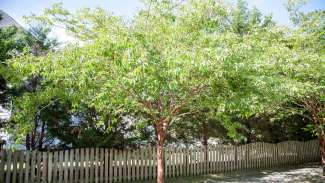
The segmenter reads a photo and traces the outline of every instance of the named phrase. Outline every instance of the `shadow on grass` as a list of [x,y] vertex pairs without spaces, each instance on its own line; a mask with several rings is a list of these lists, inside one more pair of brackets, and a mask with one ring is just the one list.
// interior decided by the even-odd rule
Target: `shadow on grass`
[[224,182],[226,183],[231,182],[235,183],[236,182],[255,183],[253,182],[262,183],[268,183],[272,182],[279,183],[297,183],[295,182],[302,183],[300,182],[309,183],[325,183],[325,178],[321,176],[322,171],[319,165],[308,165],[308,166],[300,168],[283,169],[283,168],[276,169],[255,171],[243,172],[236,172],[224,174],[214,174],[201,176],[191,177],[184,177],[168,179],[165,180],[166,183],[215,183]]

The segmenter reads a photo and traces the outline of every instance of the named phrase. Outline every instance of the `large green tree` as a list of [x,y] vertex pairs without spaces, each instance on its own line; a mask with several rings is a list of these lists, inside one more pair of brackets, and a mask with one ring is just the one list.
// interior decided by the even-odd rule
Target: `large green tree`
[[116,122],[120,116],[129,115],[140,121],[147,121],[154,127],[157,141],[158,183],[164,182],[164,141],[170,125],[177,123],[182,116],[207,108],[211,117],[216,117],[227,130],[230,137],[236,138],[236,130],[240,125],[227,116],[234,114],[239,117],[245,118],[267,112],[273,112],[280,108],[280,104],[288,102],[294,97],[301,97],[317,90],[318,83],[308,80],[304,81],[296,78],[314,78],[312,71],[318,71],[325,65],[318,53],[288,45],[288,39],[292,38],[290,30],[271,24],[267,26],[251,26],[249,31],[243,32],[232,25],[234,9],[222,1],[207,0],[193,1],[146,1],[146,6],[129,22],[124,22],[121,18],[106,12],[102,9],[83,9],[72,14],[57,4],[45,11],[43,16],[35,18],[47,24],[65,27],[69,33],[80,40],[80,44],[67,46],[59,52],[41,56],[26,54],[10,61],[7,78],[18,87],[25,80],[34,76],[42,76],[39,89],[32,93],[28,93],[15,99],[16,110],[13,114],[13,120],[19,122],[15,130],[24,133],[30,128],[35,115],[41,106],[46,106],[58,100],[69,100],[74,110],[82,111],[85,106],[94,108],[98,113],[97,123],[103,123],[107,120]]
[[[21,95],[25,92],[33,92],[38,86],[39,81],[41,77],[36,75],[27,79],[23,84],[17,87],[12,87],[11,83],[6,80],[3,76],[7,72],[7,61],[12,58],[25,52],[38,56],[43,55],[50,51],[53,51],[58,44],[57,40],[48,36],[51,31],[51,29],[45,25],[41,25],[36,21],[27,21],[28,27],[25,31],[22,27],[12,26],[0,28],[0,71],[0,105],[9,111],[14,110],[15,106],[11,104],[11,99]],[[38,126],[41,126],[40,134],[44,134],[44,122],[41,124],[40,119],[35,113],[34,128],[31,133],[31,138],[29,133],[26,137],[26,145],[27,149],[30,149],[30,145],[34,150],[36,146],[36,133]],[[44,135],[40,135],[39,144],[42,148],[42,140]]]

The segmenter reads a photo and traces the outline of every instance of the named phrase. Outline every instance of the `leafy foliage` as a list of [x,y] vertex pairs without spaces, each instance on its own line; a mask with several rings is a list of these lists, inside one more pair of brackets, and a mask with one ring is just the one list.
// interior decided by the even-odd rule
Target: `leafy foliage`
[[[276,110],[278,105],[290,100],[290,97],[300,97],[319,88],[318,84],[309,78],[315,78],[314,71],[320,72],[325,67],[321,57],[313,48],[301,49],[300,44],[294,47],[288,45],[298,41],[296,30],[289,34],[287,29],[274,25],[270,27],[254,26],[243,35],[241,28],[253,24],[257,26],[260,22],[259,13],[255,10],[248,13],[243,4],[238,2],[238,8],[233,11],[224,2],[206,1],[193,1],[186,3],[172,1],[150,2],[145,10],[140,11],[131,23],[126,23],[118,17],[99,9],[94,10],[84,9],[72,14],[55,4],[52,9],[46,10],[44,16],[37,18],[53,25],[63,25],[74,35],[83,41],[83,45],[70,45],[57,53],[52,53],[45,57],[36,57],[27,54],[10,62],[11,73],[18,74],[6,76],[17,86],[27,78],[37,75],[42,76],[41,89],[31,95],[27,94],[16,99],[18,109],[13,118],[21,124],[30,124],[35,109],[56,99],[69,99],[76,110],[83,110],[82,106],[94,107],[99,114],[99,123],[105,121],[108,114],[113,122],[116,116],[124,114],[143,114],[142,116],[151,120],[153,125],[161,118],[172,123],[179,120],[180,108],[186,107],[194,111],[205,105],[212,109],[211,115],[222,117],[226,114],[234,114],[244,118],[271,110]],[[224,122],[225,127],[234,129],[239,127],[232,122]],[[232,24],[227,24],[225,19],[234,16]]]

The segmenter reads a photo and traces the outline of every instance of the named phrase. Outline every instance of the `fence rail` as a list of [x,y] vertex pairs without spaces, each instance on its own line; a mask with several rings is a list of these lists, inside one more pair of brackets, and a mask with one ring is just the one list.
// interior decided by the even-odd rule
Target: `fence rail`
[[[152,180],[156,178],[157,163],[156,158],[156,149],[151,147],[134,150],[122,150],[102,148],[90,148],[74,149],[51,152],[29,151],[0,151],[0,182],[3,183],[71,183],[78,182],[87,183],[94,182],[98,183],[127,182],[131,181]],[[288,141],[276,144],[262,143],[254,143],[240,146],[222,145],[208,146],[208,149],[198,148],[174,148],[168,147],[165,151],[165,176],[168,178],[182,176],[191,176],[214,173],[249,170],[250,169],[260,169],[274,167],[281,167],[298,165],[303,163],[319,161],[319,146],[316,140],[306,142]]]

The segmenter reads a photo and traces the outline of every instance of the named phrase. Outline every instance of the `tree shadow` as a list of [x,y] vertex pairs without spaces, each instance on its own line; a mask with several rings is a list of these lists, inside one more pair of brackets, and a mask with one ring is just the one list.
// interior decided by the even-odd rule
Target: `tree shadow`
[[300,168],[281,168],[268,170],[264,170],[244,172],[237,172],[222,174],[214,174],[195,177],[185,177],[165,180],[168,183],[218,183],[222,182],[226,183],[230,182],[234,183],[238,182],[251,183],[268,183],[272,182],[277,183],[294,183],[299,182],[299,183],[303,182],[308,183],[324,183],[325,179],[322,175],[322,168],[318,165],[310,165]]

